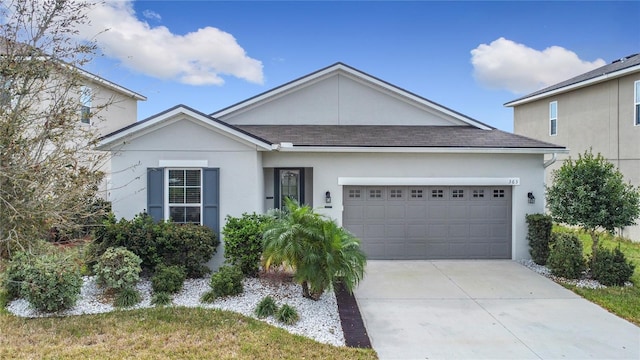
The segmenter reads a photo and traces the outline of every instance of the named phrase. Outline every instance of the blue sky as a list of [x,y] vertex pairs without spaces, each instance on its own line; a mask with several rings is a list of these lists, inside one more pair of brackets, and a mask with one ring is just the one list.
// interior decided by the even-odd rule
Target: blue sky
[[503,130],[512,131],[512,110],[502,105],[520,96],[631,54],[640,52],[640,2],[486,2],[376,1],[336,2],[117,1],[91,14],[92,28],[82,30],[89,36],[107,28],[111,29],[95,37],[103,52],[86,69],[148,97],[148,101],[139,103],[139,120],[178,104],[184,104],[206,113],[213,112],[339,61],[445,106]]

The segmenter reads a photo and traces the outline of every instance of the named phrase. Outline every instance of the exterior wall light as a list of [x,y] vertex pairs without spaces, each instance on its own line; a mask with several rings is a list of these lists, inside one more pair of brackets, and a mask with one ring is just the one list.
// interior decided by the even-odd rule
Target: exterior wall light
[[535,197],[532,192],[529,192],[527,195],[528,199],[528,203],[530,204],[534,204],[535,202]]
[[331,195],[330,191],[326,191],[325,196],[325,203],[330,204],[331,202]]

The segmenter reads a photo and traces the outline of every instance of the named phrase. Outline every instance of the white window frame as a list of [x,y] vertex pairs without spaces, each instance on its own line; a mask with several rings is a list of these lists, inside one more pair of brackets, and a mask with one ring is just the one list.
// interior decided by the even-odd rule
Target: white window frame
[[[558,110],[558,106],[557,101],[553,101],[549,103],[549,135],[552,136],[557,136],[558,130],[558,120],[557,122],[558,114],[557,116]],[[555,112],[554,114],[554,110],[555,108]]]
[[[165,168],[164,181],[164,216],[165,220],[170,220],[170,207],[174,206],[185,207],[198,207],[200,210],[200,220],[199,224],[203,226],[203,193],[204,189],[203,184],[203,169],[201,168],[173,167],[171,168]],[[169,196],[169,172],[174,170],[182,171],[189,170],[195,170],[199,171],[200,175],[200,203],[170,203]],[[184,223],[182,222],[175,222],[178,223]]]
[[634,126],[640,126],[640,80],[638,80],[634,82],[634,116],[633,120],[634,122]]
[[[93,90],[91,87],[83,85],[80,89],[80,95],[79,99],[80,105],[80,123],[87,125],[91,125],[92,121],[91,111],[93,94]],[[86,118],[84,117],[87,113]]]

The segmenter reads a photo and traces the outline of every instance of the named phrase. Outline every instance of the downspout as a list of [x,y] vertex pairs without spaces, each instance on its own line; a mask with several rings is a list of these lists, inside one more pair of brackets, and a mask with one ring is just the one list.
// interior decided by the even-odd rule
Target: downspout
[[557,153],[552,153],[552,158],[544,163],[544,165],[543,165],[545,169],[551,165],[556,162],[557,158]]

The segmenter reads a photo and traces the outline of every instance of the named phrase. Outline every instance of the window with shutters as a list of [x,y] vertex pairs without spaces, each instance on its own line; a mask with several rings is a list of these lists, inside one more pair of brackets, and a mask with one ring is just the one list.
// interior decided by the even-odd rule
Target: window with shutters
[[200,169],[168,169],[167,186],[169,218],[174,222],[179,223],[189,223],[202,224],[202,173]]

